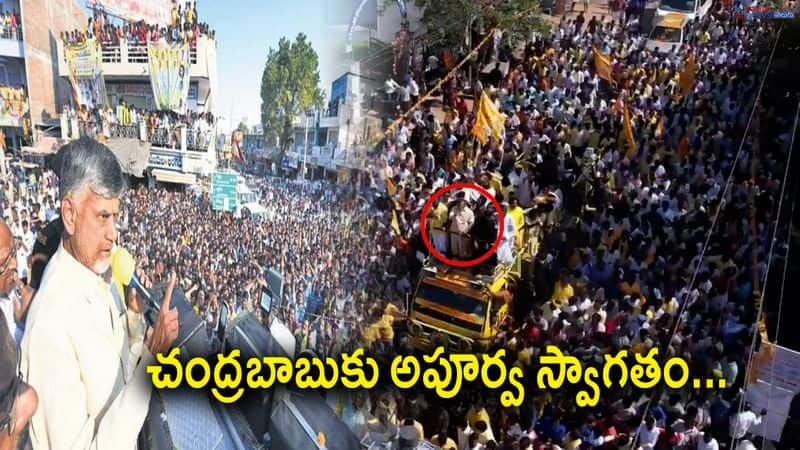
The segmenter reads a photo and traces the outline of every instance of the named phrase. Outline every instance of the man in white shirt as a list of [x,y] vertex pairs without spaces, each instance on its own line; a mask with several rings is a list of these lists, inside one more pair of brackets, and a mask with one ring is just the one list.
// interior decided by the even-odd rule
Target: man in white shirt
[[655,420],[653,416],[647,416],[644,423],[641,424],[637,432],[638,438],[638,449],[653,449],[658,439],[661,431],[655,424]]
[[697,444],[697,450],[719,450],[719,446],[717,440],[708,432],[702,432]]
[[155,363],[154,355],[168,351],[178,332],[178,312],[168,306],[176,278],[172,276],[153,328],[146,333],[140,305],[132,301],[127,310],[116,289],[112,287],[110,272],[111,257],[118,234],[116,227],[125,180],[119,162],[108,148],[89,138],[82,138],[62,148],[60,182],[61,212],[64,228],[61,244],[49,262],[27,320],[22,346],[22,375],[39,393],[40,405],[31,422],[30,439],[34,449],[134,449],[148,410],[152,387],[146,367]]
[[766,410],[762,409],[760,416],[757,416],[751,409],[751,404],[746,403],[743,410],[731,417],[730,426],[730,434],[733,439],[743,439],[753,426],[758,426],[761,422],[763,416],[766,415]]

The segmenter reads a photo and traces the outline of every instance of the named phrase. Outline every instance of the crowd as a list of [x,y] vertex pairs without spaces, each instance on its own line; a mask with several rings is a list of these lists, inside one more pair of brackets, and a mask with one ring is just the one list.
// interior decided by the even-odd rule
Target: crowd
[[64,107],[65,117],[68,122],[74,122],[77,128],[78,134],[92,136],[102,141],[107,138],[120,137],[142,139],[156,145],[170,147],[179,146],[181,141],[180,128],[185,127],[188,132],[187,139],[187,147],[192,150],[205,151],[213,138],[215,124],[213,114],[190,111],[183,115],[170,111],[150,111],[130,105],[124,100],[120,100],[116,108],[111,107],[90,109],[84,106],[75,111],[69,104]]
[[[502,225],[506,236],[495,258],[504,263],[532,239],[539,239],[531,280],[523,280],[512,299],[512,313],[500,325],[492,349],[506,348],[509,362],[535,373],[531,362],[550,343],[588,365],[597,365],[605,354],[624,349],[640,355],[657,346],[662,356],[682,356],[697,376],[725,378],[728,388],[714,391],[670,390],[645,393],[629,388],[603,392],[598,407],[577,409],[570,389],[532,393],[520,409],[503,409],[492,391],[465,392],[454,403],[411,393],[372,393],[355,401],[351,426],[409,449],[424,437],[445,448],[471,449],[650,448],[715,449],[735,440],[741,448],[754,448],[748,433],[764,412],[741,408],[737,393],[742,385],[756,321],[757,286],[766,276],[766,254],[773,230],[791,132],[790,120],[760,106],[751,125],[749,121],[760,79],[775,38],[775,29],[765,23],[731,21],[718,4],[708,16],[691,24],[687,43],[663,55],[645,50],[645,36],[628,32],[627,22],[595,17],[564,18],[550,37],[540,37],[515,52],[501,38],[483,49],[482,56],[499,64],[469,87],[460,72],[443,86],[443,114],[426,105],[403,118],[383,142],[371,176],[374,190],[388,195],[399,226],[393,232],[390,213],[384,216],[382,247],[389,275],[406,286],[420,266],[417,252],[428,253],[419,238],[422,206],[435,191],[454,182],[478,184],[504,204],[506,221],[498,225],[495,210],[473,190],[456,191],[433,206],[425,222],[436,249],[464,260],[484,251]],[[482,91],[506,117],[502,131],[482,146],[470,137]],[[595,71],[592,47],[609,56],[615,86],[599,78]],[[679,77],[690,52],[696,59],[695,82],[683,96]],[[406,77],[400,101],[408,106],[420,75]],[[627,108],[636,145],[632,151],[623,120]],[[434,55],[425,72],[442,72]],[[472,92],[476,109],[469,107],[464,92]]]
[[7,39],[21,40],[22,38],[20,17],[16,10],[11,11],[0,11],[0,37]]
[[196,1],[188,1],[184,4],[174,2],[171,11],[171,22],[166,26],[147,23],[143,21],[117,21],[109,19],[108,15],[105,11],[94,9],[92,17],[89,18],[86,30],[77,30],[62,32],[61,37],[62,41],[69,44],[80,44],[89,39],[96,39],[103,45],[117,46],[122,40],[134,44],[145,45],[149,42],[156,42],[163,39],[168,43],[179,43],[188,42],[191,47],[195,46],[199,37],[204,36],[214,40],[216,31],[210,29],[209,25],[198,20]]

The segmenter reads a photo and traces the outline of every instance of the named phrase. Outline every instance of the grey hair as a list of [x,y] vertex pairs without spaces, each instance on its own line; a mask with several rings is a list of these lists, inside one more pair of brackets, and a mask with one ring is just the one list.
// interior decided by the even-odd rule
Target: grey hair
[[59,180],[60,199],[62,200],[69,194],[75,195],[87,187],[96,194],[106,198],[120,198],[126,187],[126,181],[119,161],[109,148],[92,139],[85,136],[62,147],[58,152]]

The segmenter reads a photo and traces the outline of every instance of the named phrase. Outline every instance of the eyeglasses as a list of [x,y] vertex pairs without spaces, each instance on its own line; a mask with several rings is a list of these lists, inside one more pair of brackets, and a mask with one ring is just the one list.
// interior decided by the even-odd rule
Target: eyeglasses
[[14,251],[13,251],[9,253],[9,254],[3,261],[0,265],[0,276],[4,276],[7,271],[13,255],[14,255]]

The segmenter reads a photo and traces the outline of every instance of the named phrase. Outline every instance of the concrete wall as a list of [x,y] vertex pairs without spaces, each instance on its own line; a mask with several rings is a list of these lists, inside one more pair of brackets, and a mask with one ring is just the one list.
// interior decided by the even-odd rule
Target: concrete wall
[[61,32],[77,29],[86,30],[87,18],[81,6],[74,0],[19,0],[22,18],[28,88],[30,99],[31,119],[34,124],[58,124],[58,114],[71,94],[68,80],[58,77],[58,59],[57,44]]

